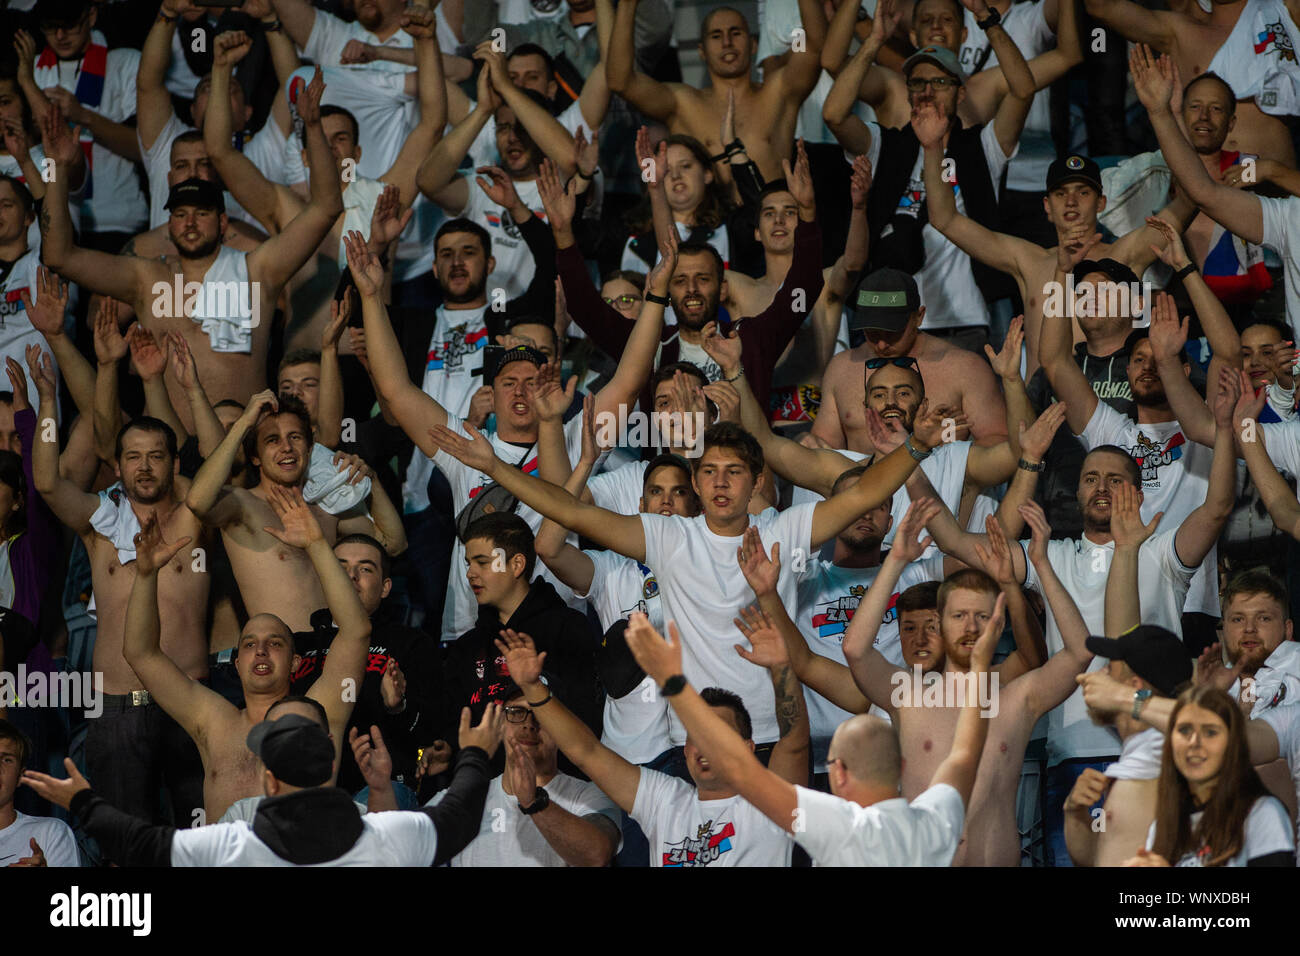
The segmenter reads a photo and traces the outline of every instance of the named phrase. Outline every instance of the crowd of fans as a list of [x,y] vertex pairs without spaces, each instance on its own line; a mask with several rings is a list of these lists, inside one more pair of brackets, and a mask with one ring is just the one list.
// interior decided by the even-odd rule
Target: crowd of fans
[[1291,631],[1300,526],[1296,332],[1300,327],[1300,0],[766,0],[711,7],[675,0],[267,0],[204,7],[185,0],[38,0],[5,6],[0,79],[0,349],[10,386],[0,407],[0,865],[925,866],[1293,866],[1300,771],[1300,655]]

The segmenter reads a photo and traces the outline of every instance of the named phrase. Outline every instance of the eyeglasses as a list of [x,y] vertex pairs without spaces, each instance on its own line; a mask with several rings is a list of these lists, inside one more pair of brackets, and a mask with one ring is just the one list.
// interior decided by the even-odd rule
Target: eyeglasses
[[930,78],[912,77],[906,80],[906,88],[913,92],[921,92],[928,86],[936,90],[945,90],[960,85],[960,81],[953,77],[942,76]]
[[518,724],[526,722],[529,718],[531,714],[530,708],[523,706],[506,706],[503,711],[507,722]]
[[603,301],[608,305],[616,307],[620,306],[627,307],[643,302],[642,296],[634,294],[623,294],[615,297],[603,297]]
[[902,368],[913,368],[919,373],[919,365],[914,357],[905,356],[894,358],[874,358],[866,361],[865,365],[866,369],[872,371],[877,370],[889,364]]

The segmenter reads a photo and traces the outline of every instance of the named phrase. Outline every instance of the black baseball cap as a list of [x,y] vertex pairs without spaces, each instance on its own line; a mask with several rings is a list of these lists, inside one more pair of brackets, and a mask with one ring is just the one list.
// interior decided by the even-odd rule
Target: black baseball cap
[[225,211],[223,191],[220,186],[210,181],[197,178],[191,178],[171,186],[164,209],[171,210],[178,206],[188,205],[204,208],[210,208],[221,212]]
[[1103,258],[1096,260],[1082,260],[1074,268],[1071,273],[1076,283],[1088,275],[1094,273],[1101,273],[1105,275],[1111,280],[1118,283],[1140,283],[1140,278],[1130,267],[1112,258]]
[[1046,180],[1046,188],[1049,192],[1063,184],[1074,181],[1083,182],[1094,187],[1100,194],[1103,190],[1100,168],[1092,159],[1076,154],[1072,154],[1054,159],[1049,167]]
[[78,24],[92,6],[91,0],[39,0],[34,11],[37,20],[41,27],[61,26],[68,27]]
[[1192,662],[1181,639],[1171,631],[1157,625],[1138,625],[1114,639],[1090,635],[1086,640],[1086,648],[1099,657],[1124,661],[1135,674],[1151,685],[1163,697],[1174,697],[1178,688],[1192,678]]
[[321,786],[328,783],[333,771],[334,745],[316,720],[297,714],[287,714],[273,720],[264,720],[251,729],[246,739],[249,750],[256,754],[276,778],[292,786],[305,787]]
[[525,361],[530,362],[540,368],[549,362],[548,356],[540,350],[528,345],[518,345],[510,348],[493,347],[485,356],[484,367],[484,383],[489,385],[493,384],[496,377],[505,366],[516,361]]
[[851,294],[848,301],[850,311],[849,330],[875,329],[890,332],[898,332],[904,328],[911,314],[920,308],[919,292],[913,276],[895,268],[882,268],[865,276]]

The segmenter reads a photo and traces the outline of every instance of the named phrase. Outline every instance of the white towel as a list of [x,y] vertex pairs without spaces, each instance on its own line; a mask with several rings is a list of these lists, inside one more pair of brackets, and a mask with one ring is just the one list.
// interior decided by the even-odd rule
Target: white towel
[[1131,736],[1124,741],[1119,760],[1105,768],[1104,775],[1117,780],[1144,780],[1157,779],[1160,773],[1164,736],[1162,732],[1154,728],[1149,728]]
[[204,277],[201,301],[196,303],[197,308],[189,317],[199,324],[208,337],[213,351],[227,353],[250,353],[252,349],[252,331],[259,320],[260,303],[255,298],[261,293],[250,284],[245,254],[227,246],[223,246]]
[[368,498],[371,488],[371,478],[364,478],[355,485],[348,484],[349,465],[345,462],[336,467],[333,462],[334,451],[316,442],[312,448],[308,468],[308,478],[302,495],[307,502],[316,504],[328,513],[336,515],[349,511],[361,504]]
[[124,565],[136,559],[135,536],[141,532],[141,524],[126,497],[121,481],[98,493],[101,502],[89,521],[94,530],[112,542],[116,548],[119,561]]
[[1228,38],[1215,53],[1207,69],[1221,77],[1232,89],[1238,100],[1253,99],[1260,110],[1268,114],[1281,117],[1300,113],[1300,65],[1297,61],[1296,41],[1300,39],[1300,31],[1282,0],[1249,0]]

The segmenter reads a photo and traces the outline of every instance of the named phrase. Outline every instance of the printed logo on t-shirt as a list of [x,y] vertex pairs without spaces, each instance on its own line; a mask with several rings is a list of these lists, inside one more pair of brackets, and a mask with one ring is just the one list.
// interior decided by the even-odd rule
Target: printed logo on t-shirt
[[650,568],[637,561],[637,566],[642,575],[642,594],[643,602],[659,595],[659,587],[653,573]]
[[718,860],[722,854],[731,850],[735,829],[732,823],[719,824],[715,832],[714,825],[715,821],[710,820],[700,825],[694,838],[688,837],[677,843],[664,844],[667,848],[662,855],[662,866],[668,867],[706,866]]
[[[820,605],[823,610],[813,615],[812,622],[819,636],[824,639],[834,639],[842,643],[844,633],[867,590],[864,585],[855,585],[850,587],[849,594]],[[895,591],[891,596],[882,619],[882,624],[892,624],[897,618],[896,604],[900,593]]]
[[1163,445],[1149,438],[1139,429],[1136,444],[1129,450],[1141,469],[1143,485],[1155,488],[1160,488],[1160,469],[1181,459],[1186,441],[1185,437],[1181,431],[1174,434]]
[[485,328],[468,331],[468,324],[462,324],[449,330],[447,340],[441,343],[434,343],[427,356],[426,370],[455,370],[462,367],[464,357],[482,350],[487,345],[488,333]]
[[898,205],[898,212],[916,217],[918,217],[925,201],[924,182],[914,179],[909,182],[908,188],[901,196]]
[[1266,25],[1264,31],[1257,34],[1254,49],[1255,55],[1266,55],[1270,52],[1276,52],[1280,61],[1296,61],[1296,55],[1290,38],[1283,23],[1279,21],[1274,23]]
[[[538,469],[538,458],[535,456],[519,467],[524,474],[536,476]],[[479,474],[480,484],[473,488],[468,493],[468,497],[472,500],[477,496],[490,481],[486,476]]]

